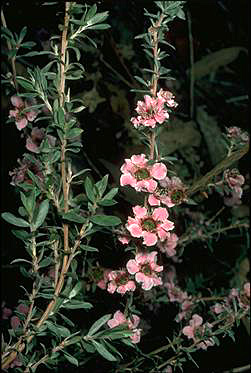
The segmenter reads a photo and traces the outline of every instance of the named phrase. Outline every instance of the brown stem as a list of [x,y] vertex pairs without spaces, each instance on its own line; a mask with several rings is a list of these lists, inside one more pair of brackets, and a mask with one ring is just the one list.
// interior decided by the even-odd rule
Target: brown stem
[[[64,103],[65,77],[65,60],[67,44],[67,35],[70,16],[69,14],[70,2],[65,2],[65,12],[64,27],[62,35],[61,44],[61,59],[59,92],[60,102],[60,106],[63,107]],[[55,295],[54,299],[50,302],[42,316],[38,322],[37,322],[36,326],[38,329],[49,316],[53,309],[56,302],[58,296],[64,284],[65,275],[69,267],[72,257],[70,256],[68,261],[68,254],[65,254],[63,259],[63,263],[60,276],[55,290]],[[68,197],[69,187],[66,178],[65,163],[65,159],[66,141],[64,138],[61,148],[61,174],[63,186],[64,202],[64,212],[68,212]],[[27,338],[27,344],[33,339],[33,334],[27,337],[27,333],[25,336],[21,336],[18,342],[15,344],[14,349],[15,349],[3,363],[1,368],[6,368],[17,356],[17,351],[21,352],[25,348],[25,344],[21,342],[23,342],[23,338]],[[68,238],[69,234],[68,229],[68,224],[63,224],[64,234],[64,249],[66,253],[68,252]]]
[[[16,58],[14,55],[13,57],[9,57],[11,61],[12,70],[13,74],[13,82],[16,90],[18,93],[18,84],[16,78],[17,73],[16,72],[16,66],[15,64]],[[3,26],[3,27],[7,28],[7,26],[3,11],[1,8],[1,19]],[[12,51],[13,48],[12,48],[10,43],[7,39],[7,46],[9,51]]]
[[209,172],[193,184],[188,191],[188,196],[190,197],[198,191],[206,188],[211,179],[219,174],[241,158],[248,152],[249,148],[249,144],[246,144],[245,146],[231,154],[231,155],[222,161],[217,165]]

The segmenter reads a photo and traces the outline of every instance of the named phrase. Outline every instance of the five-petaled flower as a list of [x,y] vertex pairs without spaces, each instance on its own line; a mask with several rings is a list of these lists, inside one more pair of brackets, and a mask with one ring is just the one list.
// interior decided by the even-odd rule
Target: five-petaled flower
[[168,112],[164,108],[165,100],[161,97],[154,98],[147,95],[144,96],[144,101],[138,101],[136,109],[135,109],[138,114],[137,118],[132,116],[131,121],[136,129],[141,126],[155,128],[156,123],[162,124],[165,120],[169,118]]
[[116,311],[112,319],[110,319],[107,323],[110,328],[113,328],[118,326],[122,324],[127,324],[128,328],[133,331],[133,333],[130,337],[131,341],[136,344],[140,341],[140,337],[141,329],[137,329],[137,327],[140,321],[140,318],[136,315],[132,314],[131,318],[126,318],[122,312],[118,310],[119,311]]
[[15,109],[9,111],[9,118],[14,117],[18,130],[21,130],[27,126],[29,120],[31,123],[37,116],[38,112],[34,110],[26,111],[24,112],[22,111],[30,106],[25,102],[18,96],[15,95],[11,97],[11,102]]
[[139,206],[134,206],[133,210],[135,217],[129,217],[127,222],[126,227],[132,236],[138,238],[143,238],[143,244],[147,246],[152,246],[156,244],[158,240],[163,241],[168,237],[168,232],[174,228],[174,223],[167,219],[169,215],[167,209],[161,207],[154,209],[153,213],[148,212],[147,208]]
[[[194,314],[189,322],[189,326],[184,327],[182,330],[183,334],[187,336],[189,339],[193,339],[194,342],[197,342],[204,337],[207,328],[208,330],[212,328],[212,325],[208,323],[202,325],[203,321],[202,317],[196,314]],[[207,349],[207,347],[212,346],[216,343],[214,341],[211,337],[197,344],[197,348]]]
[[127,272],[123,270],[118,270],[120,271],[112,271],[108,273],[108,280],[109,282],[107,287],[107,291],[111,293],[113,293],[116,291],[121,294],[125,294],[128,291],[134,291],[136,288],[135,282],[132,279],[131,281]]
[[166,166],[162,163],[148,164],[148,160],[143,153],[139,155],[134,155],[129,159],[125,159],[125,163],[121,167],[122,174],[120,180],[121,186],[129,185],[133,187],[137,191],[142,191],[146,192],[153,193],[156,188],[158,184],[156,180],[163,180],[166,176],[167,170]]
[[156,275],[163,270],[163,266],[156,265],[156,258],[158,252],[154,251],[150,253],[138,253],[135,258],[128,261],[126,266],[129,273],[135,275],[135,279],[138,283],[142,283],[142,288],[145,290],[150,290],[154,286],[162,285],[162,279]]

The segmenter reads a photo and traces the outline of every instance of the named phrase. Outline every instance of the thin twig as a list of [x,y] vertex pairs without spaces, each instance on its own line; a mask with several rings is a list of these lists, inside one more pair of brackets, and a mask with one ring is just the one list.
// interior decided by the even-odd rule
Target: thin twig
[[222,373],[238,373],[250,370],[251,366],[250,364],[247,364],[247,365],[240,367],[234,368],[230,370],[225,371]]
[[[16,58],[14,55],[13,57],[9,57],[11,61],[12,70],[13,74],[12,73],[13,78],[13,82],[16,90],[18,93],[18,84],[16,78],[17,73],[16,72],[16,68],[15,61],[16,63]],[[7,28],[7,26],[5,18],[3,11],[3,9],[1,9],[1,22],[2,20],[3,27]],[[8,39],[7,41],[7,46],[9,51],[11,52],[13,48],[12,48],[10,43]]]
[[188,191],[188,196],[190,197],[198,191],[200,190],[204,190],[207,186],[211,179],[219,174],[241,158],[248,152],[249,148],[249,143],[244,146],[230,155],[230,156],[226,158],[217,165],[210,171],[205,175],[198,180],[192,185]]

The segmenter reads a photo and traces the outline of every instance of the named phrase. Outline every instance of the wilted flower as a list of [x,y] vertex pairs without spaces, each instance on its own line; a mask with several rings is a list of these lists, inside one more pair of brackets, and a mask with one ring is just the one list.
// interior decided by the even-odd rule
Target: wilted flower
[[128,274],[125,270],[121,270],[119,271],[110,271],[108,274],[108,283],[107,290],[109,293],[113,293],[116,291],[121,294],[125,294],[128,291],[134,291],[136,288],[135,282],[129,278]]
[[174,101],[175,96],[169,91],[165,91],[161,88],[159,92],[158,91],[157,96],[159,99],[163,99],[166,105],[170,107],[174,107],[174,108],[178,106],[178,103]]
[[175,248],[179,239],[178,236],[174,233],[169,233],[165,241],[161,242],[158,242],[157,245],[161,252],[165,253],[167,256],[171,257],[177,254]]
[[30,151],[36,153],[40,153],[40,151],[39,147],[43,139],[46,137],[50,146],[54,147],[56,142],[56,138],[53,136],[49,135],[45,135],[45,131],[42,127],[42,129],[37,128],[39,127],[35,127],[32,129],[31,136],[28,136],[26,142],[26,148]]
[[163,270],[163,266],[156,265],[156,258],[158,252],[154,251],[150,253],[140,253],[135,256],[135,258],[128,261],[126,266],[129,273],[135,275],[135,279],[138,283],[142,283],[142,288],[145,290],[150,290],[153,286],[157,286],[162,284],[162,279],[156,275]]
[[249,142],[249,137],[248,133],[244,131],[240,128],[235,126],[227,128],[226,127],[227,133],[227,137],[231,139],[235,140],[241,143],[245,143]]
[[163,180],[166,176],[167,170],[166,166],[162,163],[157,163],[150,165],[144,154],[134,155],[129,159],[125,159],[125,163],[121,167],[122,174],[120,180],[120,186],[130,185],[137,191],[143,191],[151,193],[157,188],[157,180]]
[[32,171],[41,181],[42,182],[44,178],[42,170],[42,164],[34,157],[33,156],[32,160],[25,157],[24,156],[22,160],[19,159],[17,160],[20,165],[20,167],[19,168],[15,168],[13,171],[9,172],[9,175],[13,177],[12,178],[11,185],[17,185],[24,182],[31,184],[32,182],[28,174],[28,170]]
[[15,95],[11,97],[11,102],[15,109],[9,111],[9,118],[14,117],[18,130],[21,130],[27,126],[29,120],[31,123],[37,117],[38,113],[37,111],[33,110],[23,112],[23,110],[29,107],[28,103],[22,100],[22,98],[18,96]]
[[148,201],[148,203],[152,206],[159,206],[161,203],[166,205],[166,206],[170,208],[181,203],[185,201],[187,201],[187,189],[180,179],[178,177],[174,177],[170,178],[169,177],[165,177],[165,178],[159,181],[159,187],[155,190],[153,194],[149,196]]

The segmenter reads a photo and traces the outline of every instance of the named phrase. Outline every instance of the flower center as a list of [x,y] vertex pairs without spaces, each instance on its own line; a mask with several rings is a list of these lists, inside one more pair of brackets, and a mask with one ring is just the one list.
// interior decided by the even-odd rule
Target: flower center
[[143,220],[142,224],[142,228],[145,230],[150,232],[155,230],[156,228],[156,222],[151,218],[145,218],[147,219]]
[[171,199],[173,203],[177,203],[181,202],[184,198],[184,192],[181,190],[174,190],[171,194]]
[[117,284],[121,285],[125,285],[128,281],[128,279],[127,274],[123,274],[125,273],[118,275],[115,281]]
[[143,180],[149,178],[150,174],[148,170],[145,168],[140,168],[142,169],[138,169],[134,174],[134,176],[138,181]]
[[142,272],[146,275],[151,275],[152,271],[151,272],[151,268],[149,264],[150,263],[147,263],[141,266],[141,272]]

